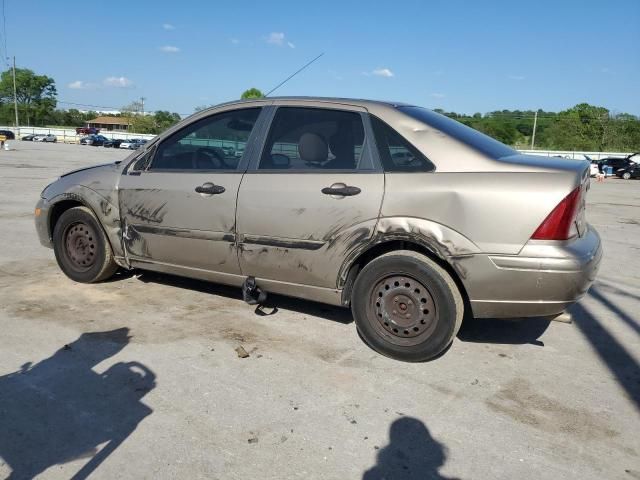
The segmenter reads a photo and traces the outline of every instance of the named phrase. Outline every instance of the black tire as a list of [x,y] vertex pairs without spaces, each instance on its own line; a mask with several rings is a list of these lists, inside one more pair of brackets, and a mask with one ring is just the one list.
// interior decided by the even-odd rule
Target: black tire
[[451,276],[433,260],[417,252],[403,250],[387,253],[373,260],[365,266],[356,279],[351,298],[351,308],[360,335],[370,347],[382,354],[398,360],[413,362],[426,361],[439,355],[450,345],[461,325],[464,312],[463,300],[458,288]]
[[631,174],[628,172],[624,172],[622,176],[623,179],[628,180],[631,178]]
[[108,240],[99,222],[91,210],[86,207],[74,207],[64,212],[60,217],[54,227],[53,240],[55,256],[58,264],[62,271],[72,280],[83,283],[91,283],[105,280],[112,276],[118,268],[113,258],[112,250]]

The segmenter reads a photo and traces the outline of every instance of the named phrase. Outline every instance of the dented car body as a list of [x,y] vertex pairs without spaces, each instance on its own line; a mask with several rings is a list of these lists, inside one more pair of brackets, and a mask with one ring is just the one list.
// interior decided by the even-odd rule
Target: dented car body
[[[595,278],[602,253],[598,233],[584,219],[584,199],[589,186],[588,162],[526,156],[452,120],[419,107],[391,103],[342,99],[274,98],[223,104],[190,117],[153,140],[120,163],[95,167],[68,173],[42,191],[36,225],[42,244],[52,247],[55,222],[72,205],[84,205],[99,219],[118,266],[152,270],[240,286],[247,277],[254,277],[263,290],[338,305],[349,305],[357,274],[370,260],[395,249],[418,251],[435,261],[453,278],[474,317],[518,317],[552,315],[563,311],[585,293]],[[565,235],[540,230],[565,228]]]

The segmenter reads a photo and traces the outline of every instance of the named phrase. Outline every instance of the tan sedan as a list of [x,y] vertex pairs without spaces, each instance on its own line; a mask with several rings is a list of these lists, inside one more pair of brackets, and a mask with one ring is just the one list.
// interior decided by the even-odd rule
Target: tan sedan
[[477,317],[519,317],[556,315],[583,296],[594,280],[602,254],[599,234],[585,222],[585,197],[589,188],[589,162],[527,156],[449,118],[416,106],[361,100],[309,98],[271,98],[223,104],[193,115],[145,145],[123,162],[68,173],[44,189],[36,210],[36,225],[42,244],[54,248],[59,267],[73,280],[92,283],[108,278],[119,268],[153,270],[243,287],[248,301],[261,302],[268,291],[352,308],[358,330],[369,345],[385,355],[408,361],[428,360],[443,351],[456,335],[465,313]]

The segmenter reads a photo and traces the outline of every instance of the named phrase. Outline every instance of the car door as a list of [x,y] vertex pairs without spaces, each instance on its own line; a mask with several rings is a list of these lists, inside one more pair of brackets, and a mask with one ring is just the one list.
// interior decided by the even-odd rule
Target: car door
[[[313,107],[302,106],[275,106],[270,129],[260,154],[243,179],[238,200],[239,259],[243,275],[253,276],[270,291],[289,294],[291,283],[336,290],[338,274],[347,256],[372,236],[376,225],[384,191],[384,175],[376,165],[365,109],[353,106]],[[298,288],[296,295],[305,296],[304,290]]]
[[237,193],[248,159],[234,154],[244,148],[244,153],[250,152],[261,108],[257,107],[236,109],[219,112],[191,123],[150,148],[126,171],[119,184],[119,204],[123,228],[123,247],[131,264],[164,271],[175,271],[198,277],[213,278],[207,272],[220,273],[213,279],[226,283],[237,283],[240,272],[235,245],[235,217]]

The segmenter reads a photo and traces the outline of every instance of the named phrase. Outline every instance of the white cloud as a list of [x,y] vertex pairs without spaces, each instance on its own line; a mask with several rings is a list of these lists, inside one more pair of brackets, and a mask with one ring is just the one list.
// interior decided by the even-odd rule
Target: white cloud
[[180,52],[180,48],[173,46],[168,45],[166,46],[160,47],[160,50],[165,53],[176,53]]
[[511,80],[520,81],[525,80],[526,77],[521,75],[510,75],[507,77]]
[[67,85],[68,88],[73,89],[92,89],[97,88],[98,85],[94,83],[90,82],[85,82],[81,80],[77,80],[73,82],[72,82]]
[[162,26],[163,29],[168,31],[175,30],[176,27],[173,25],[169,23],[164,23]]
[[108,77],[103,80],[103,85],[108,87],[121,88],[128,88],[133,87],[133,82],[129,79],[123,76],[119,77],[111,76],[113,77]]
[[268,43],[280,46],[283,46],[284,42],[285,34],[281,32],[274,32],[270,33],[266,40],[267,42]]
[[295,49],[295,44],[290,41],[285,40],[285,34],[282,32],[271,32],[266,38],[266,42],[270,44],[276,45],[282,47],[286,45],[290,48]]
[[387,77],[393,77],[394,73],[388,68],[379,68],[372,71],[371,74],[376,76]]
[[438,98],[440,99],[445,97],[446,95],[442,93],[439,93],[435,92],[430,94],[430,96],[434,98]]

